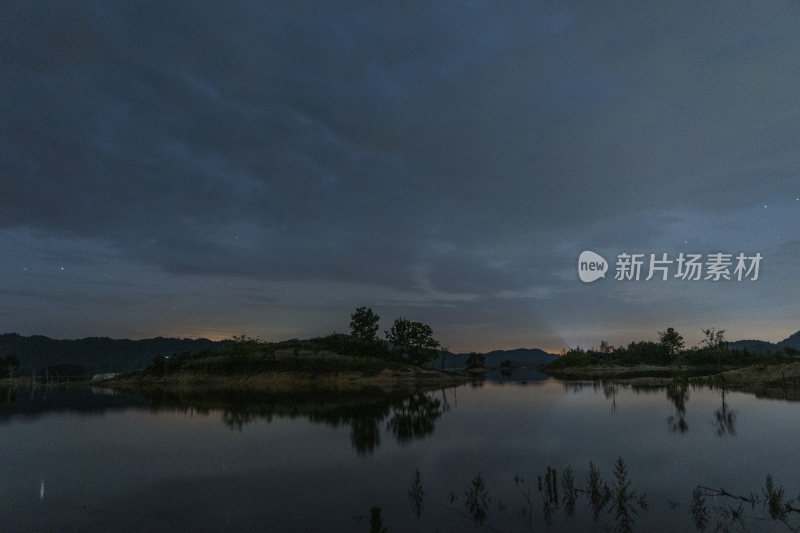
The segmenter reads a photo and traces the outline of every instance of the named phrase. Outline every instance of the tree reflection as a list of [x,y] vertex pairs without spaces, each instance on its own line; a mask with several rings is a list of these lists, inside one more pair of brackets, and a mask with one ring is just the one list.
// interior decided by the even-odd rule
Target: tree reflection
[[721,391],[721,397],[722,403],[720,408],[715,411],[715,419],[717,426],[716,430],[718,436],[735,435],[735,426],[736,412],[730,409],[725,400],[726,389],[722,388]]
[[[767,475],[765,483],[760,492],[750,492],[747,496],[734,494],[723,488],[714,488],[698,485],[693,491],[689,510],[698,530],[703,531],[707,529],[712,518],[716,520],[716,530],[728,531],[729,527],[733,526],[747,530],[746,520],[763,522],[766,516],[747,516],[747,510],[755,513],[760,510],[768,514],[773,521],[781,522],[791,531],[800,531],[800,523],[798,519],[800,515],[800,497],[787,497],[783,487],[776,486],[771,475]],[[712,502],[708,502],[704,496],[713,496]]]
[[441,400],[429,397],[426,393],[416,393],[400,401],[393,406],[393,414],[389,421],[387,426],[401,444],[406,444],[415,439],[424,437],[432,433],[434,429],[434,421],[442,415]]
[[[540,523],[548,528],[555,526],[555,531],[587,530],[588,519],[594,523],[592,530],[626,532],[653,530],[653,521],[640,526],[637,522],[650,508],[649,498],[632,482],[628,466],[619,456],[613,465],[611,479],[604,479],[598,467],[590,460],[586,477],[576,475],[571,464],[559,473],[549,465],[533,486],[528,486],[521,474],[514,475],[513,481],[521,498],[521,507],[502,503],[503,489],[494,487],[491,496],[482,473],[475,475],[463,492],[463,500],[451,489],[449,493],[449,508],[472,523],[470,528],[491,531],[538,531]],[[688,506],[684,507],[674,500],[666,497],[657,480],[654,487],[661,497],[656,500],[657,514],[668,509],[672,516],[655,517],[663,530],[689,531],[692,523],[698,531],[772,531],[778,525],[791,531],[800,531],[800,497],[778,485],[771,475],[767,475],[761,488],[743,495],[730,492],[725,489],[698,485],[688,494],[683,495]],[[423,500],[423,474],[416,468],[407,492],[412,511],[419,519]],[[374,506],[372,523],[379,523],[379,527],[372,526],[371,531],[384,531],[379,508]],[[534,505],[537,486],[542,505],[540,512]],[[521,527],[513,528],[515,518]],[[452,530],[460,530],[458,524],[453,524]],[[565,522],[557,523],[560,514]],[[516,517],[508,515],[509,509]]]
[[616,398],[617,393],[619,389],[619,385],[613,382],[614,381],[604,380],[602,383],[602,387],[604,395],[606,399],[611,399],[612,404],[611,409],[612,414],[616,414],[617,409]]
[[383,527],[383,521],[381,515],[382,510],[379,506],[375,506],[370,509],[370,533],[387,533],[388,529]]
[[422,484],[422,477],[419,469],[417,469],[413,478],[409,489],[407,493],[413,509],[418,520],[420,516],[423,508],[424,492]]
[[2,386],[0,389],[0,410],[4,410],[14,404],[16,398],[15,393],[15,388],[12,386]]
[[681,383],[673,382],[666,387],[666,393],[667,397],[673,405],[675,409],[675,414],[669,416],[667,420],[670,432],[679,432],[682,434],[688,431],[688,425],[685,419],[686,413],[686,405],[689,397],[687,384]]
[[602,391],[605,398],[611,400],[611,414],[617,414],[617,404],[616,399],[617,395],[623,386],[619,383],[612,380],[594,380],[592,381],[563,381],[564,390],[569,393],[579,394],[585,389],[589,388],[596,393]]
[[[602,521],[604,516],[613,516],[613,523],[604,524],[604,529],[625,532],[633,531],[634,525],[640,511],[646,511],[648,506],[646,496],[632,487],[626,464],[622,458],[618,458],[613,467],[614,481],[609,485],[602,477],[597,467],[590,461],[586,486],[578,487],[572,466],[568,466],[559,477],[557,470],[548,466],[543,476],[537,476],[537,485],[542,504],[541,517],[547,527],[552,526],[562,503],[565,517],[571,521],[574,517],[577,505],[582,501],[586,503],[591,511],[592,520],[597,523]],[[464,492],[464,503],[467,513],[474,523],[493,531],[498,531],[490,522],[489,512],[493,499],[489,494],[484,480],[479,473]],[[513,479],[522,496],[522,506],[517,513],[528,531],[534,531],[533,487],[528,487],[523,477],[516,474]],[[503,512],[507,507],[498,503],[497,508],[498,513]],[[451,490],[450,504],[453,505],[457,499]]]
[[371,454],[380,444],[380,430],[377,419],[373,417],[357,417],[352,420],[350,438],[353,446],[359,455]]
[[374,387],[354,390],[289,392],[273,393],[257,391],[197,389],[154,389],[147,392],[153,410],[171,409],[208,415],[214,412],[220,412],[223,423],[232,429],[242,431],[245,426],[261,420],[270,421],[275,417],[286,418],[305,418],[314,423],[322,423],[336,427],[349,424],[351,444],[358,454],[371,454],[381,443],[381,426],[385,422],[386,428],[400,444],[404,444],[427,437],[434,431],[435,423],[443,413],[451,408],[444,390],[439,393],[423,392],[385,391]]
[[465,492],[465,507],[475,523],[482,526],[486,522],[488,509],[492,500],[488,493],[485,483],[480,473],[471,481],[470,485]]

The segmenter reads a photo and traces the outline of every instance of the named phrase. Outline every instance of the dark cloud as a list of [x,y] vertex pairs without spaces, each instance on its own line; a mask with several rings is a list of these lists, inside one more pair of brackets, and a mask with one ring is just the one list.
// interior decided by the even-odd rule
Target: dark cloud
[[[155,293],[189,278],[249,280],[268,304],[285,302],[269,288],[282,282],[339,284],[346,295],[315,303],[320,309],[349,307],[357,295],[396,292],[443,307],[431,320],[445,321],[449,311],[438,298],[448,294],[484,304],[539,295],[563,321],[584,297],[567,277],[580,250],[591,247],[607,254],[628,248],[678,250],[685,242],[710,252],[714,246],[737,244],[740,234],[769,251],[781,245],[775,235],[800,209],[796,147],[800,138],[798,6],[790,2],[726,5],[639,3],[621,5],[541,3],[502,7],[492,3],[407,5],[236,2],[231,4],[78,2],[41,6],[7,1],[0,10],[0,174],[0,224],[8,243],[19,237],[56,255],[56,241],[87,249],[86,256],[113,255],[116,267],[134,270],[135,283]],[[747,218],[763,205],[781,206],[782,215]],[[88,307],[102,294],[86,285]],[[498,329],[507,315],[493,303]],[[629,313],[614,313],[617,322],[637,318]]]

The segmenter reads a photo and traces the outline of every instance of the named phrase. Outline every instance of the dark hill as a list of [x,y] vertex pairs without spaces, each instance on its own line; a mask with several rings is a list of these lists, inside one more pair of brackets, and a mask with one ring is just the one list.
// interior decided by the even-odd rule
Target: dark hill
[[539,367],[549,363],[557,359],[557,355],[548,353],[538,348],[531,349],[521,348],[511,350],[496,350],[484,354],[487,367],[499,367],[503,361],[510,360],[512,367]]
[[741,340],[728,343],[728,348],[738,350],[747,350],[748,352],[766,355],[778,352],[791,353],[800,350],[800,330],[785,339],[777,343],[771,343],[766,341],[756,340]]
[[216,351],[222,350],[228,341],[213,341],[206,339],[186,339],[160,337],[137,340],[97,337],[69,340],[54,339],[43,336],[24,336],[14,333],[0,334],[0,356],[15,355],[20,361],[19,372],[40,374],[46,368],[60,367],[82,369],[90,376],[97,373],[130,371],[142,368],[152,363],[156,356],[168,356],[186,352],[195,353],[209,350]]
[[783,340],[776,344],[777,349],[781,349],[790,348],[796,350],[800,350],[800,330],[787,338]]

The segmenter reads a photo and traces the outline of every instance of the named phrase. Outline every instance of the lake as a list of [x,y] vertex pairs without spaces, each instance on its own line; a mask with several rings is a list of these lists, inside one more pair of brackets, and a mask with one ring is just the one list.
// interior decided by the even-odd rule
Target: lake
[[[187,391],[148,398],[116,394],[97,388],[0,390],[0,531],[357,531],[368,532],[380,524],[389,531],[601,531],[693,531],[701,524],[713,532],[719,523],[733,531],[785,531],[787,525],[771,517],[765,485],[768,474],[774,479],[773,501],[785,501],[800,494],[799,436],[800,404],[709,388],[683,386],[646,390],[605,383],[566,383],[551,379],[517,381],[514,377],[410,395],[369,390],[357,393],[277,395],[211,394]],[[590,461],[599,477],[593,499],[588,480]],[[783,519],[796,528],[800,513],[790,512]],[[731,497],[754,495],[753,503]]]

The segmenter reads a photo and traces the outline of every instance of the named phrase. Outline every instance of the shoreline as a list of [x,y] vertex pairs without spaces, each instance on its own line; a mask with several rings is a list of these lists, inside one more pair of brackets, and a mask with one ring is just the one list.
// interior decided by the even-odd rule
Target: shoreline
[[[472,373],[465,374],[408,366],[404,367],[385,368],[377,372],[353,370],[314,372],[283,370],[221,375],[199,372],[181,371],[161,376],[136,372],[123,374],[104,380],[52,384],[60,386],[94,386],[129,392],[160,390],[196,390],[276,393],[331,392],[351,392],[368,389],[379,389],[387,392],[433,390],[458,386],[480,379],[480,375]],[[760,397],[800,401],[800,362],[787,362],[715,369],[708,367],[637,365],[630,366],[612,365],[598,365],[552,369],[541,368],[540,371],[549,377],[565,382],[586,381],[609,381],[638,388],[661,388],[677,385],[699,385],[750,393]],[[0,386],[16,388],[34,384],[29,376],[20,377],[0,379]]]
[[324,391],[354,391],[370,388],[382,389],[388,392],[447,388],[467,383],[474,379],[469,376],[432,370],[412,368],[402,369],[385,369],[373,375],[355,371],[334,372],[322,374],[286,371],[264,372],[253,374],[236,374],[225,376],[207,375],[192,373],[177,373],[173,375],[158,377],[136,374],[127,374],[93,383],[99,386],[120,390],[177,389],[199,388],[209,390],[231,390],[278,393],[283,392]]

